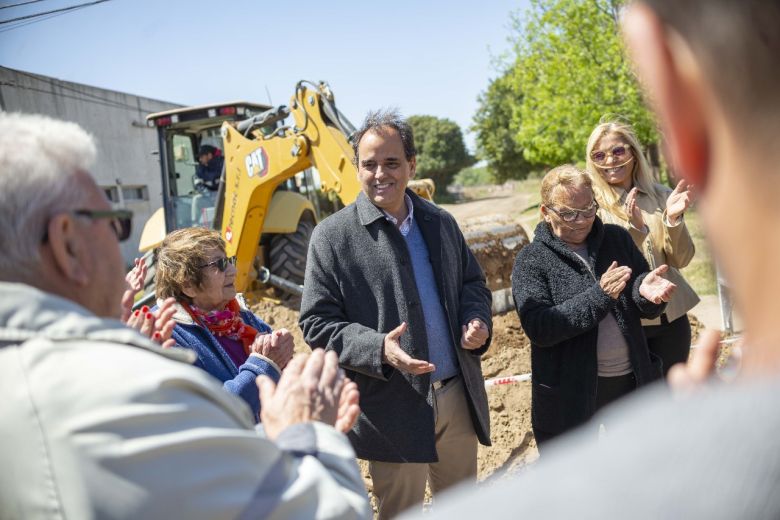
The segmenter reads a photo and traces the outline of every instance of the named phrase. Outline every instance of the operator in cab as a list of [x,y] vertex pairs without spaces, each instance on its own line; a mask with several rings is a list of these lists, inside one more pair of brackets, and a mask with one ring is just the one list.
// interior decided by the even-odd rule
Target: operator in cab
[[221,150],[211,145],[205,144],[200,146],[197,154],[198,164],[196,168],[196,174],[198,181],[209,190],[217,191],[224,163],[224,159]]

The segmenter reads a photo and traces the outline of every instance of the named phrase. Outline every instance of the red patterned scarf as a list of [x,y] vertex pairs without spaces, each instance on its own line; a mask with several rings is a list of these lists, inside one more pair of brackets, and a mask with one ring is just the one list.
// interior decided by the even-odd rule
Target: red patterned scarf
[[210,332],[216,336],[221,336],[242,342],[246,354],[249,355],[251,346],[258,332],[257,330],[244,322],[240,314],[240,308],[238,302],[234,299],[227,304],[224,310],[205,312],[195,306],[181,302],[182,305],[196,322],[206,326]]

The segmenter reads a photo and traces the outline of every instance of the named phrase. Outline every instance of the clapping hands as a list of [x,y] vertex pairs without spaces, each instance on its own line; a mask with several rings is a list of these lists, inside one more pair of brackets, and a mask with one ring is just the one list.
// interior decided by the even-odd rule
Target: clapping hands
[[273,441],[286,428],[295,424],[317,421],[333,426],[343,433],[350,431],[360,412],[358,403],[359,395],[356,384],[348,379],[338,365],[338,357],[335,352],[315,349],[311,355],[299,355],[294,357],[283,372],[278,384],[274,384],[272,380],[266,376],[260,376],[257,381],[262,405],[261,418],[267,436]]
[[489,337],[489,330],[487,325],[480,320],[475,318],[469,321],[468,325],[463,325],[462,328],[461,347],[467,350],[474,350],[483,346]]
[[135,258],[133,267],[125,276],[126,288],[121,301],[122,310],[121,319],[125,324],[158,343],[164,348],[175,346],[175,341],[171,338],[175,323],[173,319],[175,312],[175,299],[169,298],[163,302],[157,310],[152,312],[147,305],[135,311],[131,311],[136,296],[143,288],[147,272],[147,266],[142,258]]
[[667,199],[666,208],[667,217],[670,224],[675,225],[679,219],[692,203],[692,185],[689,185],[685,180],[681,180]]
[[635,186],[627,195],[624,205],[624,209],[629,219],[630,225],[639,230],[645,230],[645,224],[642,212],[637,203],[637,189]]
[[128,326],[136,330],[158,343],[164,348],[175,346],[175,341],[171,338],[176,322],[172,319],[176,312],[174,298],[168,298],[162,302],[156,311],[152,312],[146,305],[131,313],[129,317],[125,322]]
[[664,264],[651,271],[643,280],[639,288],[639,294],[646,299],[656,304],[669,301],[677,286],[661,276],[668,271],[668,266]]
[[122,310],[121,321],[127,323],[132,313],[132,307],[135,300],[135,296],[143,289],[143,285],[146,278],[148,267],[141,257],[134,260],[134,266],[127,274],[125,278],[126,282],[126,289],[121,300]]
[[294,347],[294,340],[292,335],[285,327],[266,334],[258,334],[250,348],[251,352],[259,354],[271,360],[275,363],[283,370],[293,357]]
[[619,266],[614,260],[600,278],[599,284],[602,290],[613,299],[618,299],[623,290],[626,286],[630,278],[632,272],[631,268],[624,266]]

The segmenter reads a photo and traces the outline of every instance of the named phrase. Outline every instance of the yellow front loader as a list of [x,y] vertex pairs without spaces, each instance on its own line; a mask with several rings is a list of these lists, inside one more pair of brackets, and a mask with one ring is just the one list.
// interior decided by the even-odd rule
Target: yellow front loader
[[[163,205],[144,226],[139,249],[146,254],[150,265],[149,290],[153,284],[154,264],[153,251],[170,231],[188,226],[204,226],[219,229],[226,242],[228,255],[237,257],[236,289],[243,293],[256,278],[282,289],[281,298],[294,301],[303,281],[308,241],[313,228],[337,198],[343,206],[354,201],[360,189],[353,160],[353,151],[348,139],[354,128],[336,108],[333,95],[326,83],[315,84],[302,81],[297,84],[289,106],[272,106],[243,102],[236,102],[176,109],[149,115],[147,121],[158,130],[163,193]],[[205,144],[215,147],[225,159],[219,189],[211,192],[196,178],[197,150]],[[424,180],[413,183],[413,189],[430,200],[433,195],[433,182]]]

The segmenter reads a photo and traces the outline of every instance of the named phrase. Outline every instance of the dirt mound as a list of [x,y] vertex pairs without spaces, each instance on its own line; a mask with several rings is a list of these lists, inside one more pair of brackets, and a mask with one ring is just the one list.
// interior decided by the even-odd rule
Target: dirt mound
[[253,313],[268,324],[274,329],[287,328],[292,334],[295,341],[295,353],[310,353],[311,351],[303,341],[303,335],[298,324],[299,314],[298,310],[285,306],[280,301],[267,297],[263,292],[247,292],[245,297]]
[[[529,381],[489,387],[488,394],[490,410],[492,447],[480,446],[478,461],[479,465],[478,474],[481,481],[490,482],[519,470],[538,457],[535,441],[532,434],[530,410],[531,394]],[[486,380],[497,377],[527,374],[531,372],[530,357],[530,342],[522,330],[517,313],[513,311],[493,317],[493,343],[483,359],[483,374]]]
[[479,217],[469,218],[459,222],[467,243],[477,259],[485,274],[488,287],[491,291],[507,288],[511,286],[510,278],[515,258],[520,249],[529,243],[528,236],[521,225],[506,215],[495,214]]

